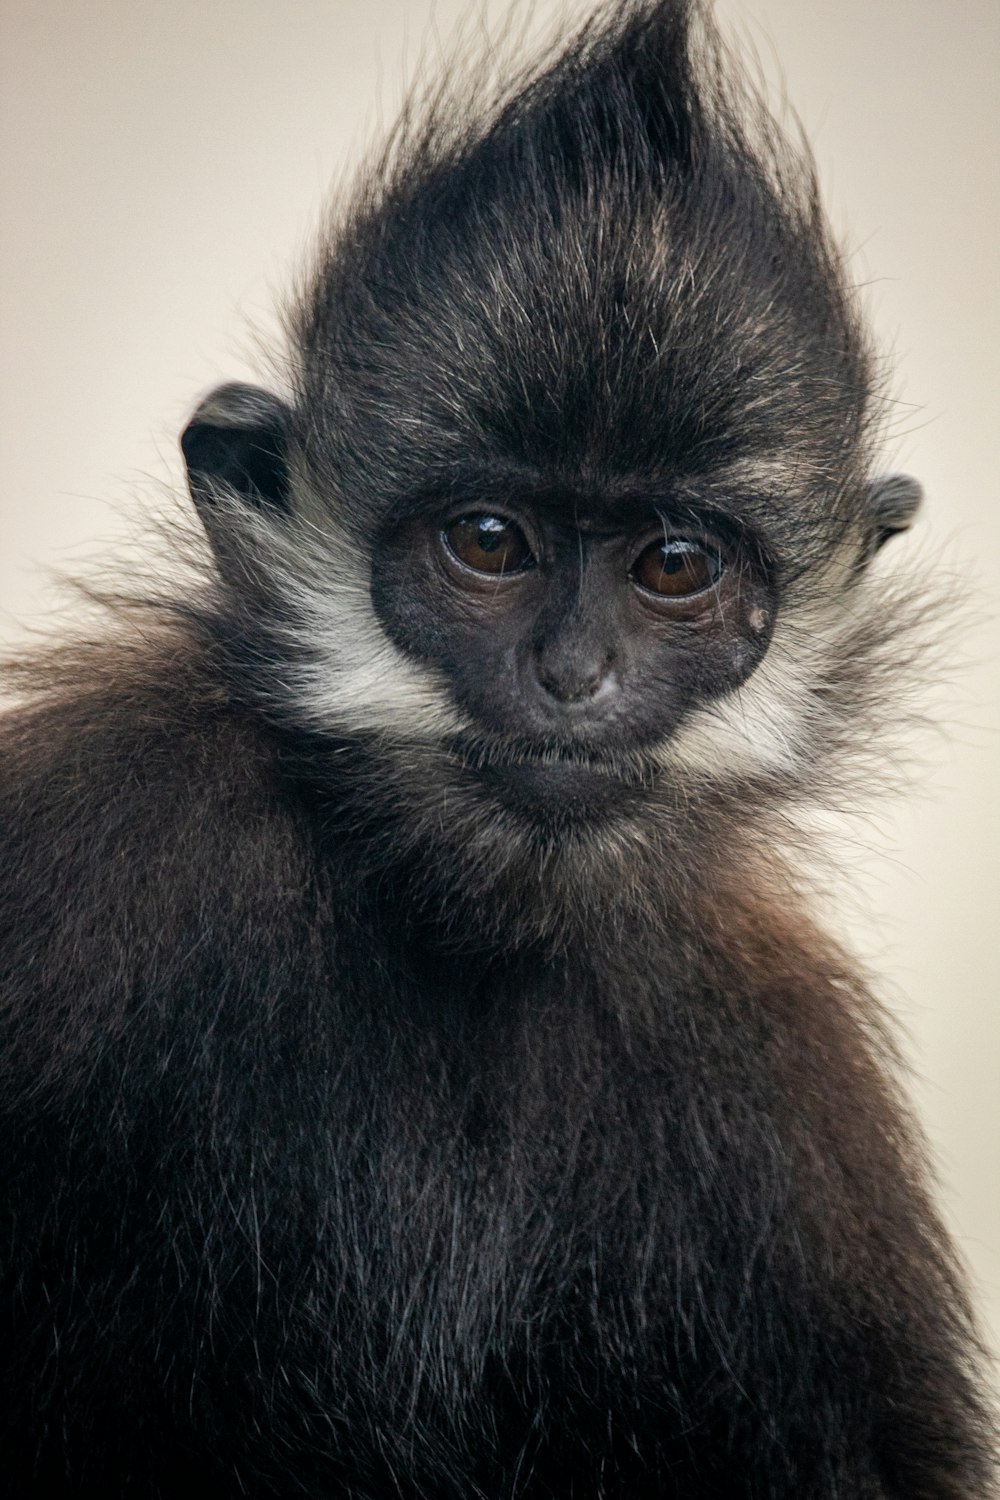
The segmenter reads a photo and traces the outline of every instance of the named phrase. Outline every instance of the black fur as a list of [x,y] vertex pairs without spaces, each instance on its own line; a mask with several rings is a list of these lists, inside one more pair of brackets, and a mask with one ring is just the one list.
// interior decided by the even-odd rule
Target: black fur
[[[922,1152],[893,1081],[893,1055],[863,975],[815,926],[789,861],[790,810],[817,795],[837,797],[876,726],[888,674],[913,652],[904,604],[867,567],[875,548],[909,523],[919,490],[871,476],[879,409],[871,355],[804,163],[737,85],[698,6],[651,2],[609,6],[559,56],[476,106],[441,93],[410,114],[340,225],[295,316],[290,400],[227,386],[197,412],[183,442],[213,554],[194,589],[124,607],[108,636],[11,667],[25,698],[0,729],[0,1023],[3,1027],[2,1470],[15,1495],[500,1500],[979,1500],[991,1485],[989,1415],[960,1271],[927,1197]],[[632,617],[629,540],[650,516],[725,553],[724,580],[697,613]],[[539,566],[479,597],[439,540],[448,516],[508,506],[536,539]],[[614,689],[585,701],[596,632],[614,643]]]

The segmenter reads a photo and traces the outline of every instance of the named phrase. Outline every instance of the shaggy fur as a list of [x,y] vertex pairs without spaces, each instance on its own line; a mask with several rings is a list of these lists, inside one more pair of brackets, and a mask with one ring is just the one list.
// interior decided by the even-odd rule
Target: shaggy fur
[[[184,438],[193,494],[213,547],[196,585],[120,609],[106,636],[13,666],[24,700],[0,728],[0,970],[2,1472],[18,1496],[389,1500],[979,1500],[991,1484],[989,1420],[962,1278],[926,1193],[923,1155],[893,1081],[894,1057],[863,975],[815,926],[789,861],[790,813],[818,797],[841,798],[877,726],[891,673],[914,654],[908,606],[868,563],[884,539],[908,523],[916,490],[871,477],[879,410],[872,359],[804,161],[739,81],[696,5],[612,4],[559,53],[486,96],[483,78],[412,108],[336,228],[293,317],[290,400],[226,387],[201,407]],[[586,529],[609,525],[639,496],[730,537],[746,589],[760,591],[758,660],[728,621],[724,681],[708,655],[669,656],[695,675],[668,726],[645,701],[670,683],[622,681],[627,709],[602,735],[537,734],[502,709],[500,673],[380,583],[381,558],[447,505],[527,495]]]

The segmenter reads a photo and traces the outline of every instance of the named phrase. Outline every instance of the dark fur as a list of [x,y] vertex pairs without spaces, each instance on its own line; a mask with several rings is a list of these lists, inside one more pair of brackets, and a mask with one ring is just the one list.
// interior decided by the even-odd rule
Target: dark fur
[[[757,107],[724,82],[712,36],[682,3],[615,6],[566,50],[474,117],[433,99],[364,184],[297,314],[291,405],[250,394],[205,407],[184,440],[193,488],[215,551],[194,591],[129,610],[106,641],[22,665],[25,700],[0,733],[0,996],[3,1024],[3,1473],[17,1495],[286,1497],[763,1500],[978,1500],[990,1486],[988,1423],[962,1280],[925,1192],[922,1155],[892,1081],[893,1058],[863,976],[813,925],[780,842],[790,805],[844,785],[849,748],[868,736],[904,621],[882,590],[864,607],[869,555],[910,518],[912,491],[871,484],[870,446],[879,413],[870,357],[804,166]],[[442,738],[337,706],[352,681],[335,632],[316,646],[316,601],[431,496],[545,483],[590,514],[636,484],[753,535],[787,628],[829,600],[829,566],[847,550],[841,623],[819,644],[806,624],[799,726],[789,762],[668,768],[619,735],[609,749],[624,786],[614,807],[595,809],[582,762],[552,805],[528,812],[490,792],[518,763],[522,740],[489,727],[457,758]],[[724,469],[777,454],[785,482],[726,487]],[[421,667],[447,698],[450,678],[428,644]],[[304,691],[327,672],[331,686],[323,713]],[[408,652],[404,620],[386,604],[382,620]]]

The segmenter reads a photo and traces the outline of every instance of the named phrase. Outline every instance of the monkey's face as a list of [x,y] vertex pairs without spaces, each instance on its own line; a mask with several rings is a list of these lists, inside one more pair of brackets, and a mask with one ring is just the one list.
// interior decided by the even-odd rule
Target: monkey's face
[[407,657],[431,669],[457,709],[464,728],[445,739],[450,751],[494,797],[524,811],[549,812],[553,802],[602,815],[656,772],[657,757],[694,707],[735,690],[753,672],[767,648],[774,611],[774,588],[761,547],[721,518],[648,495],[583,493],[547,488],[519,492],[512,481],[495,501],[462,499],[443,507],[433,501],[381,533],[372,552],[372,599],[383,628]]
[[265,393],[229,386],[208,397],[183,437],[193,489],[216,552],[220,575],[254,638],[237,653],[251,692],[284,724],[368,745],[370,765],[391,766],[392,798],[416,798],[426,819],[443,803],[477,817],[487,808],[544,826],[646,817],[650,806],[720,791],[801,788],[850,741],[859,715],[876,722],[877,662],[899,624],[882,579],[871,586],[867,564],[882,542],[908,525],[921,493],[909,479],[847,480],[825,492],[803,463],[766,459],[630,480],[610,471],[555,478],[499,464],[422,485],[384,507],[379,519],[330,506],[304,460],[286,461],[287,408]]

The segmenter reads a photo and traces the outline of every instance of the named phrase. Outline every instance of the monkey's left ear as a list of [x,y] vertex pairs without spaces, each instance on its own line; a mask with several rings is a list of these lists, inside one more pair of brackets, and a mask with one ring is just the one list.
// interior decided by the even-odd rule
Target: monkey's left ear
[[871,530],[871,545],[873,553],[894,536],[909,529],[923,498],[922,486],[909,475],[891,474],[875,478],[868,487],[868,502]]
[[221,492],[234,492],[252,509],[290,514],[291,504],[286,448],[290,411],[278,397],[251,385],[233,383],[220,386],[201,402],[180,438],[191,496],[217,553],[224,540],[219,534],[218,500]]

